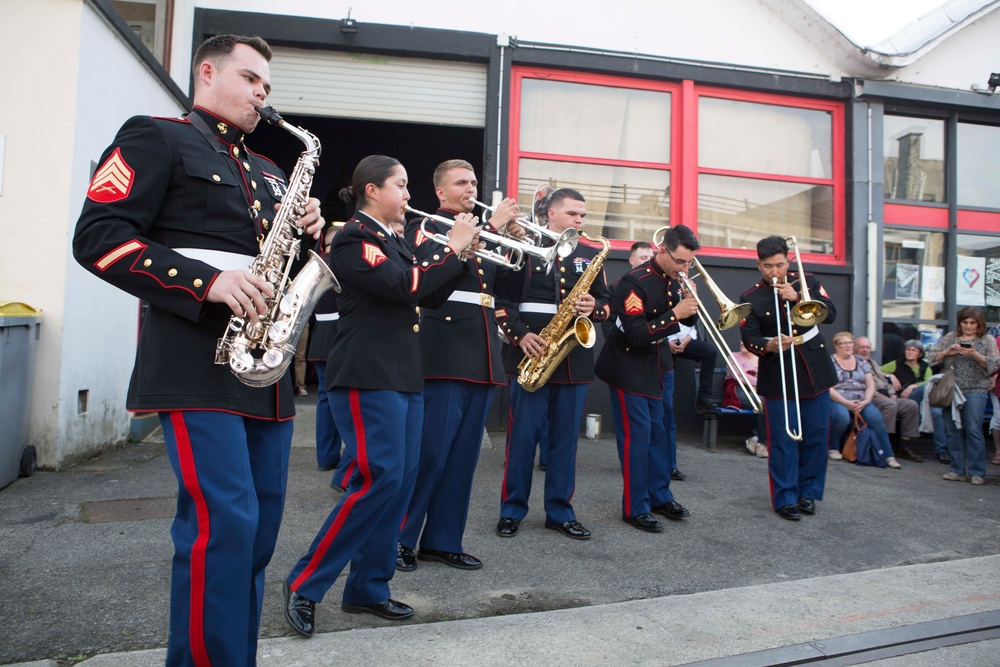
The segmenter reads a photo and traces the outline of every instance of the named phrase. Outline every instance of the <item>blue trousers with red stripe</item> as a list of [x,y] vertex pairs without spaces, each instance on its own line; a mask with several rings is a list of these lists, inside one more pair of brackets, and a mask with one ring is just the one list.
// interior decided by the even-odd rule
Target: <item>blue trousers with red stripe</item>
[[260,420],[218,411],[176,411],[159,413],[168,456],[178,481],[177,511],[171,530],[175,550],[172,567],[170,627],[166,665],[256,665],[256,650],[265,581],[265,569],[273,553],[283,511],[293,421]]
[[326,362],[319,361],[313,362],[318,380],[318,394],[316,410],[316,443],[317,463],[320,468],[338,467],[340,460],[340,453],[342,441],[337,430],[329,398],[329,394],[325,387],[325,372]]
[[790,427],[802,433],[803,439],[800,443],[792,439],[786,431],[785,410],[786,401],[778,399],[763,399],[769,439],[769,471],[773,509],[795,504],[801,497],[822,501],[825,484],[828,457],[827,450],[830,415],[830,401],[829,390],[814,397],[799,400],[803,427],[799,427],[793,401],[787,402]]
[[290,588],[307,599],[320,602],[347,564],[351,564],[342,599],[344,604],[367,605],[380,603],[390,598],[388,583],[395,572],[397,535],[416,476],[423,416],[423,397],[421,393],[335,388],[330,393],[337,426],[345,443],[355,448],[357,469],[345,492],[324,523],[307,553],[296,564],[287,578]]
[[623,489],[622,510],[623,516],[632,517],[649,512],[653,508],[674,499],[669,487],[670,479],[669,470],[666,466],[666,440],[663,436],[663,398],[654,398],[624,391],[610,386],[612,415],[616,433],[618,453],[623,475]]
[[424,388],[424,420],[416,482],[398,539],[400,544],[414,549],[420,538],[420,547],[453,553],[462,553],[462,539],[466,525],[475,469],[478,461],[487,415],[494,393],[494,385],[452,380],[426,380]]
[[339,463],[333,473],[332,480],[333,484],[345,489],[349,486],[351,480],[357,470],[357,462],[354,447],[348,439],[343,439],[343,448],[341,454]]
[[504,475],[502,484],[500,516],[522,520],[527,514],[536,447],[542,436],[542,430],[547,424],[549,436],[544,502],[546,519],[562,524],[576,519],[571,502],[575,486],[575,462],[579,429],[586,401],[589,384],[559,384],[549,383],[534,392],[528,392],[512,379],[510,395],[510,417]]
[[665,447],[658,447],[653,451],[654,456],[664,456],[666,459],[657,459],[657,463],[661,463],[667,467],[669,480],[669,471],[677,468],[677,456],[676,423],[673,406],[673,399],[675,384],[675,372],[672,370],[661,375],[662,385],[661,399],[663,412],[660,428],[655,428],[654,439],[658,440],[665,439]]

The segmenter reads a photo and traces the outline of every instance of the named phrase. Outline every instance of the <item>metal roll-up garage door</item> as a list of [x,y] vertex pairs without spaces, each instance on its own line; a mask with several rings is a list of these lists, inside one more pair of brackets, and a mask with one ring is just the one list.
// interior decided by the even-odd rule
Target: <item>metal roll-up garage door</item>
[[270,65],[273,92],[267,100],[280,112],[306,115],[475,127],[485,127],[486,65],[481,64],[367,54],[275,47]]

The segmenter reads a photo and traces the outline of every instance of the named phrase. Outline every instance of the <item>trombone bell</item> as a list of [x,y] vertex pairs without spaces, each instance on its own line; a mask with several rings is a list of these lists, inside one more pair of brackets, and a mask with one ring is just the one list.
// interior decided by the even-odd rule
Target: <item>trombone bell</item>
[[719,301],[721,311],[717,323],[717,328],[721,330],[726,330],[736,326],[747,317],[752,309],[752,304],[746,303],[736,304],[731,301],[724,305],[722,301]]
[[819,301],[804,301],[795,305],[791,312],[791,318],[794,323],[800,326],[813,326],[825,321],[828,315],[828,309],[826,305]]

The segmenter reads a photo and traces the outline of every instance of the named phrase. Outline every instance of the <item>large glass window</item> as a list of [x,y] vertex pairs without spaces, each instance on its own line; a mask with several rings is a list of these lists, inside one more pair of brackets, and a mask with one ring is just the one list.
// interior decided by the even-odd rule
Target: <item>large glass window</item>
[[885,115],[883,124],[884,182],[885,198],[890,199],[945,203],[945,121],[906,116]]
[[885,257],[883,295],[883,319],[888,321],[909,320],[940,320],[945,318],[945,251],[946,233],[885,228],[884,233]]
[[168,66],[167,59],[167,53],[169,38],[168,18],[172,13],[173,0],[110,0],[110,3],[143,44],[164,67]]
[[957,173],[958,186],[957,190],[958,206],[963,207],[1000,208],[1000,187],[998,187],[997,176],[1000,172],[1000,127],[973,124],[958,122]]
[[957,239],[957,273],[955,289],[955,302],[960,307],[968,305],[977,306],[983,310],[989,324],[1000,322],[1000,236],[958,234]]

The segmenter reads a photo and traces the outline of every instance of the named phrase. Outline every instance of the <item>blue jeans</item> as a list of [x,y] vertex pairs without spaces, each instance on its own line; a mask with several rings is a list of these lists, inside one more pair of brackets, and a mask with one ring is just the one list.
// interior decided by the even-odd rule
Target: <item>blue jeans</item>
[[[930,406],[930,410],[933,424],[933,439],[935,452],[939,454],[943,454],[947,453],[947,437],[944,413],[943,408]],[[911,393],[909,398],[921,404],[923,400],[927,383],[917,386]]]
[[946,419],[948,453],[951,460],[950,471],[960,475],[984,477],[986,466],[985,440],[983,432],[983,421],[986,403],[989,399],[989,392],[971,392],[965,394],[966,401],[961,409],[962,429],[958,429],[950,417]]
[[[840,450],[845,434],[853,422],[853,414],[843,405],[831,399],[829,448]],[[861,416],[876,435],[887,457],[894,457],[885,423],[880,412],[872,402],[861,411]]]

